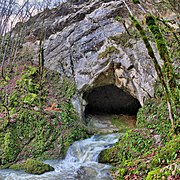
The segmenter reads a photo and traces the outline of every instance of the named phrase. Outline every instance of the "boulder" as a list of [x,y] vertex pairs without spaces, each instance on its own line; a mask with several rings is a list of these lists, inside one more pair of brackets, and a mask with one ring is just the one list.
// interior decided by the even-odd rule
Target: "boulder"
[[27,159],[24,163],[11,165],[10,168],[16,170],[23,170],[27,173],[34,174],[39,174],[37,175],[42,174],[46,172],[53,171],[54,171],[54,168],[48,164],[46,164],[40,161],[32,159],[28,158],[30,159]]

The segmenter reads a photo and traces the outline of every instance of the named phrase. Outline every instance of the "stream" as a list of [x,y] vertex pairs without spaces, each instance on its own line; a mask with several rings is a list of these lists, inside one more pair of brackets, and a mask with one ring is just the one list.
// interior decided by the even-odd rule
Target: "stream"
[[101,151],[110,147],[118,141],[120,135],[116,133],[117,134],[99,135],[95,135],[90,138],[87,139],[74,142],[69,148],[67,152],[67,154],[64,160],[55,160],[43,161],[48,164],[49,164],[55,168],[55,170],[50,172],[45,173],[41,175],[36,175],[28,174],[23,171],[16,171],[9,169],[0,170],[0,180],[110,180],[112,179],[108,171],[112,168],[111,166],[103,164],[98,163],[98,156]]

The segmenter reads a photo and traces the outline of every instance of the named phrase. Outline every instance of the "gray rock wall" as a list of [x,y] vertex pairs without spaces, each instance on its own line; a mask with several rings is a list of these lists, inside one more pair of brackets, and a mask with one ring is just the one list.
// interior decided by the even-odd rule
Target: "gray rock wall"
[[[133,34],[135,31],[131,32],[131,37],[126,31],[124,23],[130,32],[132,28],[128,17],[128,13],[124,5],[121,0],[117,1],[110,0],[108,1],[96,0],[94,1],[86,1],[80,4],[64,3],[56,9],[50,10],[43,14],[37,15],[36,19],[32,25],[27,26],[27,29],[33,29],[27,37],[32,36],[37,40],[41,25],[46,31],[46,39],[44,42],[45,66],[51,69],[59,72],[61,77],[69,77],[73,78],[77,87],[77,91],[76,95],[73,99],[73,103],[79,113],[82,114],[87,103],[83,98],[83,94],[97,87],[114,84],[119,88],[126,91],[139,100],[139,101],[142,106],[146,99],[154,95],[154,86],[157,76],[152,62],[143,43],[140,39],[133,38]],[[121,16],[122,23],[115,20],[116,15]],[[32,43],[32,45],[37,47],[38,41]]]

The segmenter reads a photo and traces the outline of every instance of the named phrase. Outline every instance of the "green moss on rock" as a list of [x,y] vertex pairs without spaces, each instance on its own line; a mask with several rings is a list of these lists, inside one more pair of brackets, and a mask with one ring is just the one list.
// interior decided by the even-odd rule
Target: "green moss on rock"
[[111,36],[110,39],[113,40],[118,46],[119,44],[122,45],[124,47],[132,47],[132,44],[129,43],[129,41],[131,38],[131,36],[126,33],[123,33],[119,35]]
[[103,59],[108,58],[113,54],[118,54],[119,52],[119,51],[116,47],[112,46],[107,46],[105,51],[101,53],[98,55],[98,59]]
[[17,163],[19,164],[14,164],[9,167],[10,169],[17,170],[24,170],[24,163],[21,164]]
[[[0,168],[8,167],[15,162],[21,162],[29,158],[52,159],[64,157],[69,146],[75,141],[89,137],[89,132],[85,126],[80,122],[74,109],[71,103],[71,98],[75,91],[75,87],[72,80],[66,79],[60,80],[58,73],[51,71],[46,71],[44,68],[44,76],[41,83],[40,77],[38,73],[38,67],[29,65],[28,62],[26,66],[21,65],[17,66],[17,71],[14,67],[14,71],[9,72],[10,78],[5,87],[8,93],[8,103],[9,117],[6,117],[7,111],[0,105]],[[0,78],[0,86],[4,86],[4,80]],[[2,97],[6,97],[6,94],[2,91]]]
[[27,159],[24,163],[20,164],[15,164],[9,167],[15,170],[23,170],[27,173],[34,174],[42,174],[46,172],[52,171],[55,169],[49,165],[44,163],[37,160],[31,159]]
[[140,4],[140,1],[138,0],[133,0],[131,1],[135,4]]
[[118,163],[118,150],[119,152],[118,146],[115,146],[115,147],[108,149],[105,150],[100,153],[98,161],[101,163],[112,164],[116,164],[117,161]]
[[7,132],[6,132],[4,136],[3,143],[2,148],[3,146],[3,150],[1,158],[2,164],[10,163],[14,161],[15,160],[18,153],[19,153],[19,149],[16,143],[17,140],[14,134],[10,131],[9,131]]

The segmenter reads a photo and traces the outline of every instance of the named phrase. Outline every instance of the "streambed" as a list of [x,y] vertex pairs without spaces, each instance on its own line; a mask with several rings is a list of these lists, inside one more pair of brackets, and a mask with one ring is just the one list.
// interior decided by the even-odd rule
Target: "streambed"
[[108,165],[98,163],[98,156],[101,151],[110,147],[117,142],[120,136],[120,134],[116,133],[112,134],[104,135],[95,135],[90,138],[87,139],[74,142],[70,147],[67,152],[66,158],[63,160],[55,160],[45,161],[45,163],[49,164],[54,167],[55,170],[41,175],[36,175],[28,174],[22,171],[16,171],[8,169],[2,170],[0,170],[0,180],[81,180],[110,180],[112,179],[109,173],[109,171],[112,167]]

